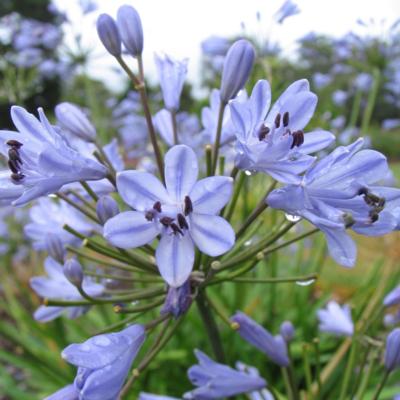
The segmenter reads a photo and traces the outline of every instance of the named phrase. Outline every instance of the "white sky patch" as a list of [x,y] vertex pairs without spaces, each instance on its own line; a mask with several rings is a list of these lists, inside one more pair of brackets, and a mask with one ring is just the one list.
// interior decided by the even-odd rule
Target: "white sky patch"
[[[241,25],[245,26],[245,32],[262,40],[268,36],[279,43],[289,57],[296,48],[296,40],[312,31],[328,34],[338,37],[352,30],[361,35],[369,30],[356,24],[357,19],[368,21],[372,18],[376,21],[387,20],[386,27],[400,16],[400,0],[363,1],[335,0],[337,1],[305,0],[297,1],[302,13],[289,18],[281,25],[272,24],[272,16],[284,0],[154,0],[98,0],[99,10],[83,17],[76,1],[56,0],[59,9],[66,12],[72,24],[66,30],[66,40],[68,45],[74,48],[74,35],[81,34],[83,47],[93,48],[93,59],[89,66],[89,74],[104,81],[109,88],[120,89],[124,75],[114,72],[120,68],[113,57],[107,53],[98,39],[95,24],[98,15],[104,11],[115,18],[119,5],[129,4],[135,7],[141,16],[144,33],[144,61],[146,76],[153,81],[157,79],[154,63],[154,52],[164,52],[178,58],[190,58],[188,78],[192,83],[196,83],[200,74],[199,61],[201,54],[200,43],[210,35],[229,36],[240,35],[243,31]],[[261,22],[257,21],[256,14],[258,10],[261,14]]]

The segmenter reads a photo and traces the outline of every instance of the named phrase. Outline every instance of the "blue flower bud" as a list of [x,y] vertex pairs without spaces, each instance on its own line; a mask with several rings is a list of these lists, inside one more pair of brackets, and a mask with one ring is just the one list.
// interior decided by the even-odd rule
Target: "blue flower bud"
[[387,336],[386,345],[384,363],[386,370],[391,371],[397,369],[400,365],[400,328],[396,328]]
[[220,96],[222,102],[226,103],[237,95],[238,92],[244,87],[252,69],[255,57],[255,51],[251,43],[246,40],[242,39],[235,42],[229,49],[224,62],[221,84]]
[[96,207],[96,212],[97,216],[99,219],[101,224],[104,225],[108,220],[116,215],[120,213],[119,207],[116,201],[110,196],[106,195],[107,196],[102,196],[98,201]]
[[117,15],[117,23],[122,41],[125,47],[130,54],[135,57],[141,54],[143,50],[143,33],[141,21],[140,17],[136,9],[128,5],[124,5],[119,8]]
[[64,263],[63,271],[65,276],[73,285],[77,287],[81,287],[82,286],[83,278],[83,272],[82,267],[78,261],[74,258],[71,258]]
[[65,102],[58,104],[55,108],[55,114],[60,127],[66,130],[72,134],[84,140],[89,141],[94,141],[96,137],[96,129],[83,112],[79,107],[71,103]]
[[294,339],[295,333],[295,329],[293,325],[290,321],[285,321],[281,324],[280,329],[281,336],[286,340],[284,341],[289,342]]
[[101,14],[98,18],[96,23],[98,35],[102,43],[108,52],[115,57],[119,57],[121,54],[121,39],[119,31],[115,21],[112,17],[107,14]]
[[47,251],[50,256],[56,261],[61,264],[63,265],[66,252],[64,247],[63,244],[58,236],[52,234],[48,234],[45,238],[46,248]]
[[167,294],[165,302],[161,310],[161,314],[169,313],[175,316],[176,318],[183,314],[187,311],[190,306],[192,302],[192,298],[190,288],[190,283],[188,279],[183,285],[177,288],[170,287]]

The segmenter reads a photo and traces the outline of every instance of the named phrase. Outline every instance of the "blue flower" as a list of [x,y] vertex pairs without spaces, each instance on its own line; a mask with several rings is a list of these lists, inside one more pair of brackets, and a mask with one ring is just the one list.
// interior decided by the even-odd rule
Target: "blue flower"
[[268,331],[245,314],[241,312],[237,312],[230,320],[239,324],[239,328],[237,331],[242,338],[254,346],[265,354],[274,362],[280,366],[287,367],[290,363],[287,350],[287,345],[284,338],[280,335],[275,336],[271,335]]
[[285,0],[284,2],[278,10],[274,15],[274,20],[278,23],[282,24],[287,17],[293,16],[300,13],[300,10],[296,3],[295,3],[291,0]]
[[141,20],[139,15],[136,9],[131,6],[127,5],[123,5],[118,9],[117,16],[117,25],[119,30],[120,36],[125,47],[130,54],[135,57],[140,56],[143,50],[143,32]]
[[391,371],[395,370],[395,369],[399,368],[400,364],[400,328],[396,328],[391,331],[387,337],[386,344],[385,352],[384,363],[386,370]]
[[139,395],[139,399],[137,400],[179,400],[179,399],[167,396],[151,394],[149,393],[141,392]]
[[[71,300],[83,300],[83,299],[76,287],[64,276],[63,266],[53,259],[49,257],[45,261],[44,266],[47,273],[48,277],[42,276],[34,277],[30,279],[30,284],[33,289],[41,298]],[[69,318],[74,319],[86,312],[88,308],[84,306],[73,306],[69,307],[53,306],[46,306],[42,305],[34,312],[34,318],[41,322],[48,322],[58,317],[66,311]],[[93,282],[89,277],[84,277],[82,286],[86,293],[92,297],[97,297],[101,296],[105,287],[101,284]]]
[[149,173],[137,171],[125,171],[117,174],[117,189],[123,200],[136,211],[123,212],[108,221],[104,226],[104,237],[113,245],[123,248],[134,248],[150,243],[161,233],[161,237],[156,252],[156,260],[161,275],[170,286],[179,287],[187,280],[192,270],[194,259],[194,243],[203,252],[211,256],[221,255],[229,250],[234,244],[235,236],[231,225],[217,214],[230,198],[232,190],[232,178],[223,176],[209,177],[197,182],[198,166],[195,154],[188,146],[180,145],[171,148],[165,155],[165,167],[166,189],[158,179]]
[[171,287],[169,289],[166,297],[165,302],[160,312],[162,314],[170,313],[176,318],[185,313],[189,308],[193,300],[191,290],[190,280],[187,280],[183,285],[177,288]]
[[334,137],[330,132],[319,130],[307,134],[303,134],[303,129],[312,117],[317,103],[317,97],[309,89],[309,85],[307,80],[296,81],[285,90],[269,111],[271,100],[271,92],[269,83],[263,79],[255,84],[250,98],[246,101],[234,100],[230,102],[231,117],[236,130],[236,165],[241,169],[260,171],[270,174],[273,178],[286,183],[295,183],[301,179],[297,176],[308,168],[315,159],[307,154],[321,150],[333,142]]
[[325,234],[330,254],[339,264],[349,267],[354,265],[356,258],[356,245],[346,231],[348,227],[361,234],[374,236],[385,234],[395,229],[399,220],[399,212],[400,190],[396,189],[374,186],[379,181],[387,176],[388,168],[386,159],[381,153],[371,150],[361,150],[364,141],[360,139],[350,145],[338,147],[331,153],[313,165],[296,185],[289,185],[273,191],[268,197],[267,202],[271,207],[285,210],[289,214],[304,217],[316,226]]
[[187,72],[188,59],[176,60],[167,55],[160,56],[156,54],[155,57],[155,61],[160,81],[165,107],[170,111],[177,111],[179,108],[180,98]]
[[113,400],[117,398],[128,373],[134,360],[146,337],[145,328],[141,325],[132,325],[119,332],[97,335],[80,344],[72,344],[65,348],[62,353],[62,358],[68,362],[78,367],[77,375],[74,381],[74,386],[79,392],[79,399],[86,400]]
[[230,46],[230,44],[229,39],[222,37],[214,36],[210,36],[210,37],[202,41],[201,46],[201,47],[203,54],[205,54],[209,56],[225,56]]
[[389,307],[391,306],[400,304],[400,286],[397,286],[391,291],[387,294],[383,300],[383,304],[385,307]]
[[342,307],[337,303],[332,301],[327,304],[326,309],[322,309],[318,310],[317,314],[319,321],[319,327],[320,331],[324,332],[331,333],[338,336],[352,336],[354,332],[354,327],[351,316],[351,311],[349,305],[343,305]]
[[36,198],[56,192],[65,184],[85,180],[96,180],[104,178],[108,172],[104,166],[93,159],[86,158],[71,148],[49,122],[40,108],[39,111],[39,120],[22,108],[14,105],[11,109],[12,119],[19,132],[7,131],[0,131],[0,152],[9,159],[8,164],[11,171],[10,180],[23,188],[22,195],[13,201],[13,205],[24,205]]
[[197,388],[192,391],[184,394],[184,399],[217,399],[251,392],[262,389],[266,386],[266,381],[262,378],[257,376],[233,369],[225,365],[217,363],[211,359],[199,350],[195,350],[195,354],[198,360],[199,364],[191,367],[188,372],[189,379]]
[[79,400],[79,389],[78,391],[74,384],[70,384],[61,389],[49,396],[43,399],[46,400]]

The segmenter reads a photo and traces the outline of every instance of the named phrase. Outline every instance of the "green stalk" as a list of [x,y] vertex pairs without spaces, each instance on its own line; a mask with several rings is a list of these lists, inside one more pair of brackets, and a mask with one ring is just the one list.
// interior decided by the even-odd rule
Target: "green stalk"
[[206,174],[207,176],[211,176],[212,174],[212,146],[208,144],[208,145],[205,146],[205,151],[206,169]]
[[302,347],[303,363],[305,377],[307,389],[307,400],[312,400],[313,398],[311,388],[312,390],[312,379],[311,370],[308,352],[309,350],[309,345],[305,342]]
[[367,104],[363,115],[361,129],[361,134],[367,134],[371,119],[373,111],[375,106],[377,95],[379,90],[380,82],[380,72],[376,67],[373,71],[373,83],[368,95]]
[[369,364],[367,368],[367,370],[364,374],[364,369],[365,363],[363,363],[362,368],[359,373],[360,379],[362,376],[362,379],[359,385],[356,393],[354,397],[355,399],[359,399],[360,400],[364,398],[364,395],[368,387],[373,370],[379,357],[380,349],[374,349],[374,351],[371,358],[371,362]]
[[93,200],[96,202],[98,201],[98,197],[97,195],[92,189],[87,182],[84,181],[80,181],[80,183],[82,186]]
[[217,166],[219,149],[221,141],[222,128],[224,111],[227,104],[221,101],[220,104],[219,108],[217,125],[215,142],[213,147],[212,168],[212,175],[216,175],[215,174]]
[[342,383],[339,400],[345,400],[347,397],[350,381],[353,372],[354,366],[356,360],[357,348],[357,343],[355,335],[354,337],[353,335],[349,358],[348,359]]
[[231,201],[228,206],[226,210],[224,209],[222,212],[224,216],[224,218],[229,222],[231,218],[235,209],[239,196],[241,190],[245,181],[246,177],[245,173],[241,171],[239,175],[238,179],[235,185],[234,190]]
[[170,112],[171,116],[173,131],[173,137],[174,145],[176,145],[179,143],[178,140],[177,120],[176,117],[176,111],[172,111]]
[[[301,282],[306,282],[311,280],[315,280],[319,277],[316,273],[312,273],[314,274],[310,274],[301,276],[288,277],[272,278],[251,278],[241,277],[230,279],[233,281],[239,283],[278,283]],[[223,277],[220,278],[223,279]]]
[[137,313],[147,311],[155,308],[162,304],[163,304],[165,299],[163,298],[164,299],[157,300],[153,302],[147,304],[134,306],[132,307],[127,307],[118,305],[114,306],[114,312],[118,314],[124,314]]
[[360,111],[362,96],[362,91],[358,90],[355,95],[352,108],[349,124],[350,129],[351,128],[356,126]]
[[373,396],[372,400],[378,400],[381,392],[386,383],[387,380],[389,376],[391,371],[390,370],[386,370],[384,375]]
[[67,203],[79,211],[90,219],[96,223],[99,223],[97,216],[91,211],[87,210],[77,203],[68,198],[69,197],[60,192],[55,193],[59,198]]

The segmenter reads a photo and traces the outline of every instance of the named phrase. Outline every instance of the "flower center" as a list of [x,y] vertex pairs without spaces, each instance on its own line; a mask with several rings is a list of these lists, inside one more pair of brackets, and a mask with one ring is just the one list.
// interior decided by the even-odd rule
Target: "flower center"
[[19,151],[23,144],[16,140],[8,140],[6,144],[10,147],[8,151],[9,160],[8,161],[8,165],[12,173],[11,178],[13,181],[18,182],[22,180],[25,176],[21,171],[21,167],[23,163],[20,155]]

